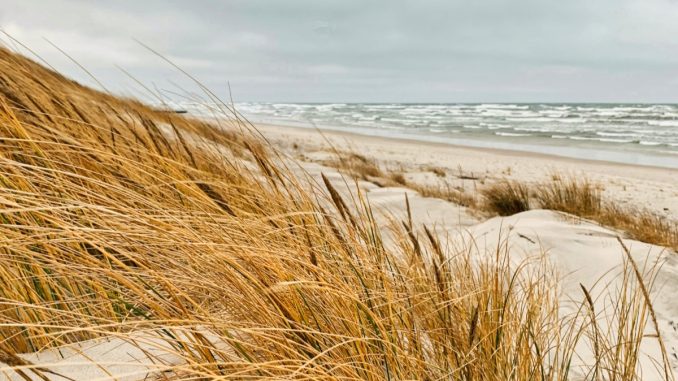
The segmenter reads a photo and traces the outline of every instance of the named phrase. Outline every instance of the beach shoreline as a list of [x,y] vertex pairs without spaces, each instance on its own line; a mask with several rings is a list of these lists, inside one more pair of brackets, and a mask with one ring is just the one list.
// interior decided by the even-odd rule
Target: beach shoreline
[[[329,128],[324,126],[318,127],[304,127],[297,125],[292,125],[276,123],[265,123],[251,122],[257,128],[267,132],[273,129],[280,129],[292,131],[297,131],[301,133],[314,132],[319,132],[325,135],[330,135],[334,137],[346,137],[351,139],[356,138],[386,142],[391,141],[402,143],[428,145],[442,147],[447,147],[457,150],[468,150],[482,153],[495,154],[520,157],[531,157],[542,159],[575,163],[582,163],[586,164],[638,168],[643,168],[651,170],[668,171],[673,173],[678,176],[678,168],[645,164],[638,164],[599,159],[576,158],[555,153],[550,154],[525,150],[504,148],[493,148],[480,146],[466,145],[440,141],[417,139],[413,137],[385,136],[359,132],[342,130],[338,128]],[[493,141],[486,141],[490,143]]]
[[642,105],[559,103],[553,104],[533,103],[479,104],[461,103],[439,104],[414,104],[404,103],[382,104],[360,103],[265,103],[245,102],[238,104],[239,111],[254,122],[301,127],[351,131],[359,134],[443,142],[456,145],[536,152],[576,158],[582,158],[678,169],[678,108],[674,105],[646,104]]
[[[326,163],[334,155],[333,150],[357,153],[377,161],[381,167],[390,172],[402,173],[408,182],[422,185],[441,184],[441,178],[431,173],[431,168],[440,168],[449,175],[443,180],[457,187],[462,187],[472,192],[476,192],[488,184],[503,180],[513,180],[530,184],[551,181],[555,175],[571,176],[592,181],[600,186],[604,198],[621,206],[647,210],[669,219],[678,221],[678,169],[565,157],[532,152],[451,145],[443,142],[427,142],[416,140],[358,134],[354,132],[259,123],[254,125],[274,147],[299,160]],[[462,179],[470,176],[477,180]]]

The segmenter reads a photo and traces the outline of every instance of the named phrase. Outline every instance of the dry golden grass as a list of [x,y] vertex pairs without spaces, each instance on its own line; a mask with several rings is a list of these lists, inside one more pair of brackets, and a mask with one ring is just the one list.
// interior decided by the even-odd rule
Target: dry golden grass
[[[621,230],[631,237],[640,241],[667,247],[678,251],[678,223],[648,211],[626,207],[621,207],[612,202],[603,200],[600,187],[586,179],[553,175],[552,181],[535,185],[527,185],[514,182],[502,181],[481,191],[485,198],[483,206],[485,210],[501,215],[510,215],[524,211],[529,210],[531,204],[544,209],[556,210],[592,220],[606,226]],[[530,189],[535,196],[531,203]]]
[[336,157],[331,160],[325,161],[322,164],[341,170],[348,175],[355,178],[363,180],[369,180],[373,178],[379,178],[384,177],[384,175],[376,160],[367,157],[353,152],[345,152],[335,151],[334,153]]
[[623,231],[633,238],[641,241],[671,248],[678,251],[678,222],[671,221],[666,218],[647,211],[628,207],[621,207],[609,201],[604,201],[601,194],[600,187],[587,180],[578,180],[572,177],[564,179],[559,176],[554,176],[553,182],[540,187],[537,193],[538,202],[543,208],[563,211],[575,215],[591,219],[600,223]]
[[482,190],[481,192],[485,199],[483,206],[484,210],[497,214],[501,216],[506,216],[526,211],[530,209],[530,199],[528,187],[525,185],[514,181],[502,180]]
[[[466,207],[476,207],[476,198],[472,195],[462,190],[453,188],[449,183],[435,185],[429,184],[423,184],[407,180],[404,174],[400,171],[382,171],[377,161],[356,153],[350,152],[337,153],[340,158],[323,162],[326,165],[338,169],[353,178],[361,180],[370,181],[382,187],[391,186],[404,186],[414,190],[424,197],[429,197],[442,199]],[[442,168],[434,167],[426,167],[425,170],[431,172],[440,178],[444,178],[446,174]]]
[[[678,251],[678,223],[648,211],[627,207],[621,207],[603,199],[600,186],[593,183],[589,180],[555,174],[551,177],[551,181],[538,184],[524,184],[516,181],[502,180],[482,189],[479,197],[446,185],[423,184],[407,181],[402,172],[383,172],[377,161],[355,153],[346,153],[341,155],[342,159],[324,163],[342,170],[354,178],[375,182],[381,186],[405,186],[418,192],[423,196],[437,198],[492,214],[503,216],[507,216],[529,210],[534,206],[545,209],[561,211],[598,222],[603,225],[624,231],[631,237],[641,241],[671,248]],[[427,166],[426,170],[432,172],[439,177],[445,177],[444,169]],[[460,169],[458,178],[475,180],[478,178],[466,175]]]
[[630,236],[637,240],[670,248],[678,252],[678,222],[666,218],[666,217],[655,214],[646,210],[641,210],[625,207],[620,207],[612,203],[606,203],[600,212],[591,218],[606,226],[610,226],[626,232]]
[[474,195],[462,189],[457,189],[453,187],[448,183],[433,185],[418,184],[410,182],[407,186],[415,190],[424,197],[429,197],[441,199],[450,202],[466,207],[473,208],[477,207],[477,201]]
[[403,173],[399,172],[393,172],[388,175],[388,179],[395,183],[395,184],[404,186],[408,185],[408,182]]
[[446,177],[447,174],[444,168],[432,166],[427,166],[429,167],[424,167],[423,170],[431,172],[437,176],[438,177],[442,178]]
[[[231,117],[221,128],[151,109],[135,101],[119,99],[81,86],[0,47],[0,359],[15,370],[23,366],[15,355],[101,336],[123,337],[139,329],[158,333],[186,362],[181,367],[165,366],[167,379],[354,379],[567,380],[574,344],[593,335],[600,351],[598,368],[623,380],[637,379],[635,354],[649,315],[642,294],[630,283],[619,298],[619,332],[595,333],[596,314],[583,313],[565,322],[559,318],[556,288],[547,267],[530,271],[509,267],[506,248],[481,261],[471,251],[450,252],[431,234],[417,236],[410,221],[396,231],[397,248],[385,247],[365,201],[350,210],[328,181],[326,194],[311,194],[275,160],[276,154],[249,134],[246,121]],[[45,368],[21,371],[51,375]],[[218,342],[206,339],[205,332],[213,334]],[[593,316],[593,324],[581,318]]]
[[602,206],[600,190],[597,186],[586,179],[578,179],[573,176],[565,177],[554,175],[551,182],[537,185],[536,190],[536,198],[541,208],[562,211],[579,216],[594,216],[600,213]]

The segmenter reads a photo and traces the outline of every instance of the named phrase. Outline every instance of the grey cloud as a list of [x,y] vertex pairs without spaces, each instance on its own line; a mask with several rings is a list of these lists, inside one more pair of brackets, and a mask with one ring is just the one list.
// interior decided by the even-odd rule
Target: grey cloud
[[676,101],[678,92],[678,3],[671,0],[587,0],[384,1],[335,0],[331,1],[296,0],[284,1],[241,0],[213,1],[30,1],[5,0],[0,15],[0,28],[29,45],[60,70],[87,83],[87,77],[41,39],[48,38],[78,59],[114,91],[131,92],[135,85],[113,66],[121,65],[142,80],[164,88],[189,85],[189,81],[135,42],[135,38],[148,44],[202,80],[204,84],[225,97],[228,81],[232,86],[236,100],[287,101],[395,101],[419,102],[498,101],[626,101],[631,102]]

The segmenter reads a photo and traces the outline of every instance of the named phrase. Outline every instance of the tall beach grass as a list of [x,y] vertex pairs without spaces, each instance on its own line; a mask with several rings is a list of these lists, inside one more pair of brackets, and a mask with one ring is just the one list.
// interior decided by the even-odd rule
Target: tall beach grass
[[596,348],[596,361],[585,372],[621,380],[637,379],[637,348],[651,313],[631,267],[625,269],[630,285],[619,293],[619,314],[616,332],[598,332],[596,320],[600,318],[583,296],[579,312],[567,319],[560,318],[554,277],[545,263],[511,267],[506,244],[490,254],[447,248],[431,233],[419,236],[409,220],[395,227],[396,245],[385,246],[365,199],[350,209],[328,181],[323,191],[309,189],[288,170],[248,123],[223,104],[223,117],[216,125],[152,109],[140,103],[89,89],[6,49],[0,48],[0,357],[2,371],[56,380],[61,369],[25,362],[19,355],[103,337],[131,338],[135,332],[151,332],[167,342],[182,363],[155,365],[165,379],[355,379],[568,380],[576,343],[591,342]]

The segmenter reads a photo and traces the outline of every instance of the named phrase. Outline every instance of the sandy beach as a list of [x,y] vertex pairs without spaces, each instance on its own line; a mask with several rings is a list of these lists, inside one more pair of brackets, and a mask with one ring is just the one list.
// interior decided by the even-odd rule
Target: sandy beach
[[[410,218],[418,228],[416,233],[425,236],[424,226],[430,227],[448,248],[470,252],[479,259],[492,254],[498,246],[508,245],[512,267],[527,266],[539,271],[543,259],[552,273],[547,282],[555,281],[560,305],[559,314],[564,321],[574,316],[581,304],[582,288],[588,289],[596,309],[607,316],[599,323],[602,330],[614,328],[616,315],[610,301],[617,299],[629,280],[624,275],[624,251],[617,239],[623,232],[566,214],[547,210],[531,210],[511,216],[490,218],[469,208],[432,197],[427,197],[409,189],[408,185],[438,185],[442,182],[475,194],[484,188],[504,179],[534,184],[550,181],[555,174],[585,178],[599,186],[605,199],[622,207],[643,209],[662,215],[666,221],[676,221],[678,217],[678,171],[664,168],[638,166],[503,150],[483,149],[369,136],[326,130],[315,130],[274,125],[256,125],[270,143],[293,158],[289,161],[298,165],[297,177],[308,173],[318,184],[323,173],[346,199],[355,199],[357,189],[364,193],[376,212],[377,221],[387,242],[391,238],[388,226],[393,219],[405,221]],[[629,249],[629,255],[642,269],[645,282],[652,285],[652,304],[658,319],[657,323],[669,355],[672,371],[678,370],[678,328],[674,322],[676,307],[674,299],[678,289],[678,261],[672,250],[625,238],[622,243]],[[377,181],[360,180],[353,183],[335,169],[327,166],[336,155],[333,150],[356,153],[374,160],[387,172],[392,171],[403,174],[407,184],[380,186]],[[661,357],[662,351],[657,341],[644,340],[641,346],[639,366],[645,379],[662,379],[662,371],[651,364]],[[592,349],[588,344],[579,343],[572,364],[572,379],[586,379],[591,365]],[[648,326],[643,332],[648,338],[657,334]]]
[[[375,160],[386,170],[401,172],[407,180],[420,184],[447,182],[471,192],[502,179],[533,183],[548,181],[555,174],[585,178],[599,185],[604,197],[620,205],[645,209],[664,216],[671,220],[678,220],[678,170],[674,169],[624,164],[562,157],[516,151],[457,146],[441,143],[433,143],[402,139],[370,136],[324,129],[315,130],[307,128],[265,124],[255,125],[272,144],[296,159],[313,162],[324,162],[333,156],[331,146],[340,151],[355,152]],[[447,175],[442,179],[433,173],[430,168],[442,168]]]

